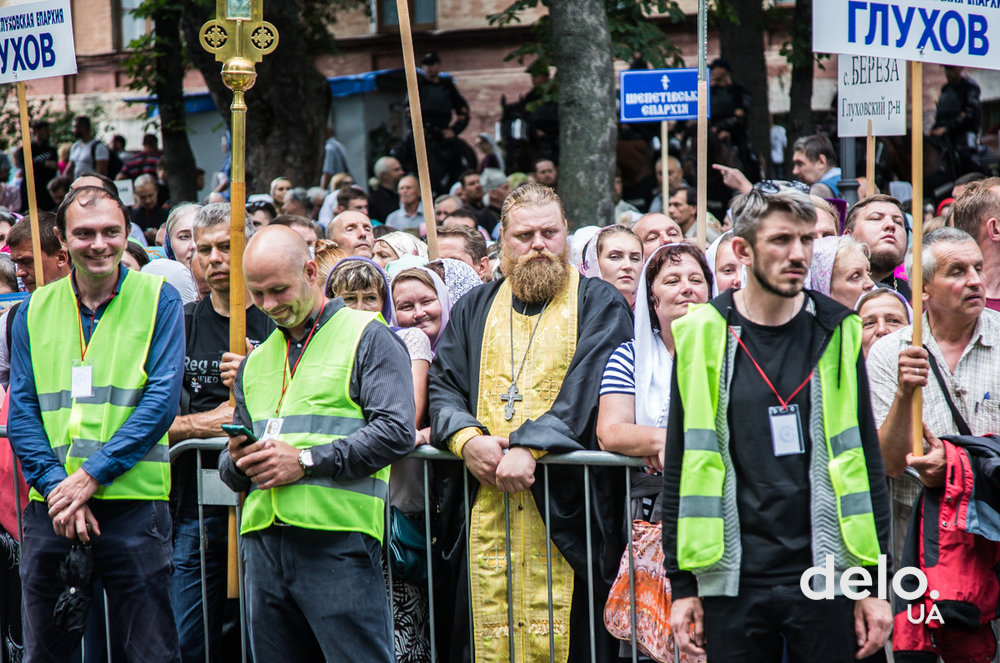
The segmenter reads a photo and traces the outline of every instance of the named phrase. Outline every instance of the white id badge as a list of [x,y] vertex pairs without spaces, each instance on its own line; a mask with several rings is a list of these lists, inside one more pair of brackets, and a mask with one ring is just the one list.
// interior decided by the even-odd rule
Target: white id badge
[[74,365],[71,370],[71,398],[76,399],[89,397],[93,396],[92,365],[83,364],[81,365]]
[[283,418],[269,418],[266,424],[263,436],[263,438],[269,438],[276,439],[280,434],[283,424]]
[[801,454],[805,452],[798,405],[792,404],[783,410],[780,406],[769,407],[768,411],[772,436],[773,451],[775,456],[781,456]]

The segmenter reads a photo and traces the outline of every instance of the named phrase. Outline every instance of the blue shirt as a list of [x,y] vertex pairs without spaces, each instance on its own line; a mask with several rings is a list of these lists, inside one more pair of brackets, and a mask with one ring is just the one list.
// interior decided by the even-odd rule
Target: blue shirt
[[[148,377],[140,401],[125,423],[100,450],[85,461],[81,468],[103,485],[109,485],[114,479],[133,467],[166,433],[178,410],[183,376],[185,345],[183,310],[179,295],[173,287],[164,282],[159,295],[156,321],[147,358],[144,367]],[[11,444],[20,460],[26,481],[46,497],[68,475],[52,450],[43,423],[34,378],[26,316],[31,302],[30,296],[19,308],[12,329],[9,431]],[[86,343],[98,324],[110,300],[92,311],[77,300]],[[128,275],[128,269],[121,264],[114,296],[119,294],[122,282]],[[69,276],[76,292],[75,271]]]

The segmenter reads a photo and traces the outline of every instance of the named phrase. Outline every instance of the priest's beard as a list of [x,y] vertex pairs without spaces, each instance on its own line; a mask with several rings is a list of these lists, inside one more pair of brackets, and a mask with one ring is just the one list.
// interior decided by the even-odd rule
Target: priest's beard
[[[532,304],[540,304],[550,301],[567,286],[570,274],[568,245],[564,245],[563,251],[558,255],[548,251],[532,252],[516,259],[507,251],[503,251],[501,257],[501,268],[503,273],[510,282],[513,294],[519,300]],[[545,257],[544,261],[535,261],[540,257]]]

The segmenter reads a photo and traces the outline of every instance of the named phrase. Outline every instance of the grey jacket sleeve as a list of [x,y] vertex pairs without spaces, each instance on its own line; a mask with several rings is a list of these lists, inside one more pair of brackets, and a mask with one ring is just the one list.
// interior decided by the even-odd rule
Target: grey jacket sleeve
[[[245,492],[249,490],[251,483],[250,479],[240,470],[236,466],[227,448],[223,448],[220,454],[218,466],[221,480],[235,492]],[[243,389],[243,370],[245,365],[245,361],[240,365],[235,379],[233,388],[235,403],[233,424],[242,425],[252,430],[252,421],[247,409]]]

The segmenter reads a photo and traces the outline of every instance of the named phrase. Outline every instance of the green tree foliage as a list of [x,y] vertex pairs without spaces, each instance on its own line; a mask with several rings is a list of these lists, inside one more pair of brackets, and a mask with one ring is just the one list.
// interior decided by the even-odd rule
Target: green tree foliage
[[[684,65],[680,51],[650,15],[663,14],[669,22],[682,22],[685,17],[675,0],[605,0],[608,27],[611,38],[611,55],[616,60],[628,62],[638,55],[656,68]],[[532,59],[532,70],[545,70],[554,65],[554,56],[550,15],[546,14],[534,22],[531,27],[535,39],[527,41],[505,57],[505,61],[517,60],[520,64]],[[501,12],[486,16],[490,24],[499,27],[522,23],[522,12],[537,8],[540,4],[546,8],[550,7],[550,0],[515,0]],[[548,98],[557,97],[557,82],[554,78],[545,92]]]

